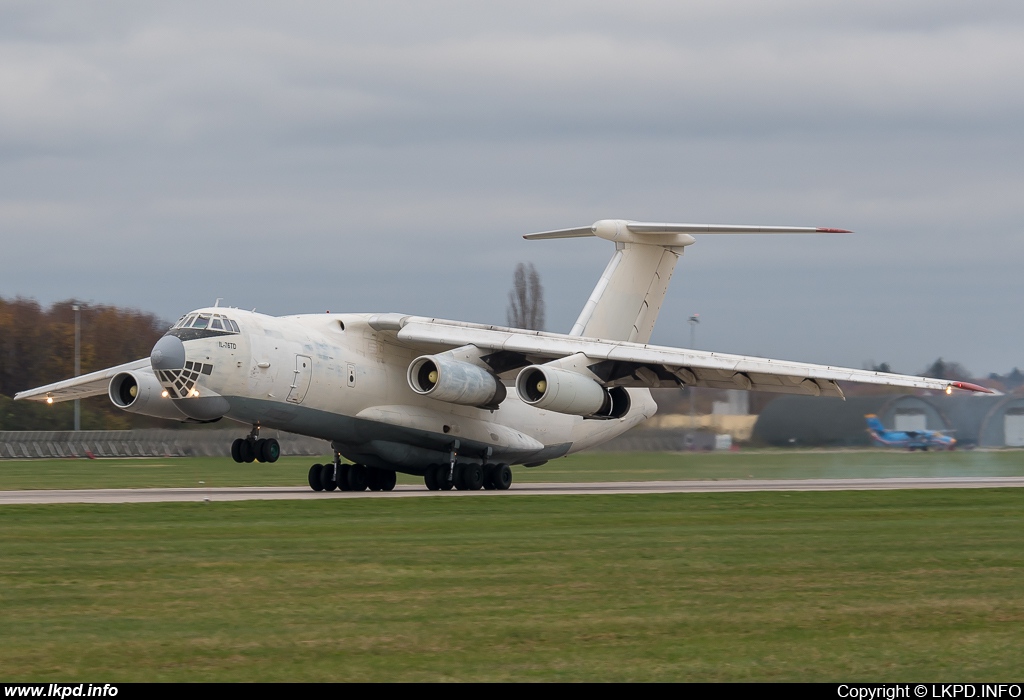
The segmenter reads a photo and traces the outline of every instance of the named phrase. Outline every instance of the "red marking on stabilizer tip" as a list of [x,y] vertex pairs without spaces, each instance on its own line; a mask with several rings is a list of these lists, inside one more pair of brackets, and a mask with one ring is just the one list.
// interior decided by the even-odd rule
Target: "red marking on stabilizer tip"
[[819,227],[815,229],[817,232],[828,233],[854,233],[850,230],[841,229],[837,228],[831,228]]
[[953,382],[950,384],[956,388],[965,390],[986,393],[995,393],[994,391],[988,388],[978,385],[966,382]]

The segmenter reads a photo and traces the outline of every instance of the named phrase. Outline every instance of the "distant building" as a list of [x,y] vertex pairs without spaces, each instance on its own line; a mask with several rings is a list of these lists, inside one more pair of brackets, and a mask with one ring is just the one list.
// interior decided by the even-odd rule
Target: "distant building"
[[951,432],[961,446],[1006,447],[1024,447],[1024,396],[945,396],[884,395],[868,397],[854,397],[846,399],[788,396],[775,399],[763,409],[753,428],[752,443],[773,446],[867,446],[872,444],[865,427],[864,416],[869,413],[877,414],[886,427],[897,430],[939,430]]

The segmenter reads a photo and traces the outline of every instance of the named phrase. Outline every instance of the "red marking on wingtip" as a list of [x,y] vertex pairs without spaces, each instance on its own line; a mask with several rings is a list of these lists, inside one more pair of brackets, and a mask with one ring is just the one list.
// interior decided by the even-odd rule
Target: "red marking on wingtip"
[[818,232],[827,233],[853,233],[853,231],[844,229],[834,228],[819,227],[815,230]]
[[995,393],[993,390],[979,385],[965,382],[953,382],[951,385],[957,388],[972,391],[986,393]]

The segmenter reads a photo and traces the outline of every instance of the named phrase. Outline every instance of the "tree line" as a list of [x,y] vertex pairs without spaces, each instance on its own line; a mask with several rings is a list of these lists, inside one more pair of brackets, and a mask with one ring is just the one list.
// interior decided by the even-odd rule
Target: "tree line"
[[[75,304],[80,307],[80,357],[81,375],[148,356],[154,344],[170,325],[152,314],[136,310],[69,300],[58,302],[46,309],[34,300],[22,298],[7,299],[0,297],[0,430],[70,430],[73,426],[73,402],[48,405],[36,402],[15,402],[11,399],[16,392],[73,377],[75,358]],[[83,429],[119,429],[157,425],[166,423],[126,413],[115,408],[105,396],[81,400],[81,423]]]

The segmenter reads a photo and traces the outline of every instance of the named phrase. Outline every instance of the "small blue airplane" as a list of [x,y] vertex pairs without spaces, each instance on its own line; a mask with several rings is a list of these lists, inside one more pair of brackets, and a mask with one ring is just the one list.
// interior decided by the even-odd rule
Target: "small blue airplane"
[[872,439],[879,444],[886,447],[899,447],[906,448],[910,451],[919,450],[926,451],[930,449],[953,450],[957,443],[955,439],[939,431],[931,430],[898,431],[886,429],[876,415],[870,414],[865,416],[868,427],[868,432]]

